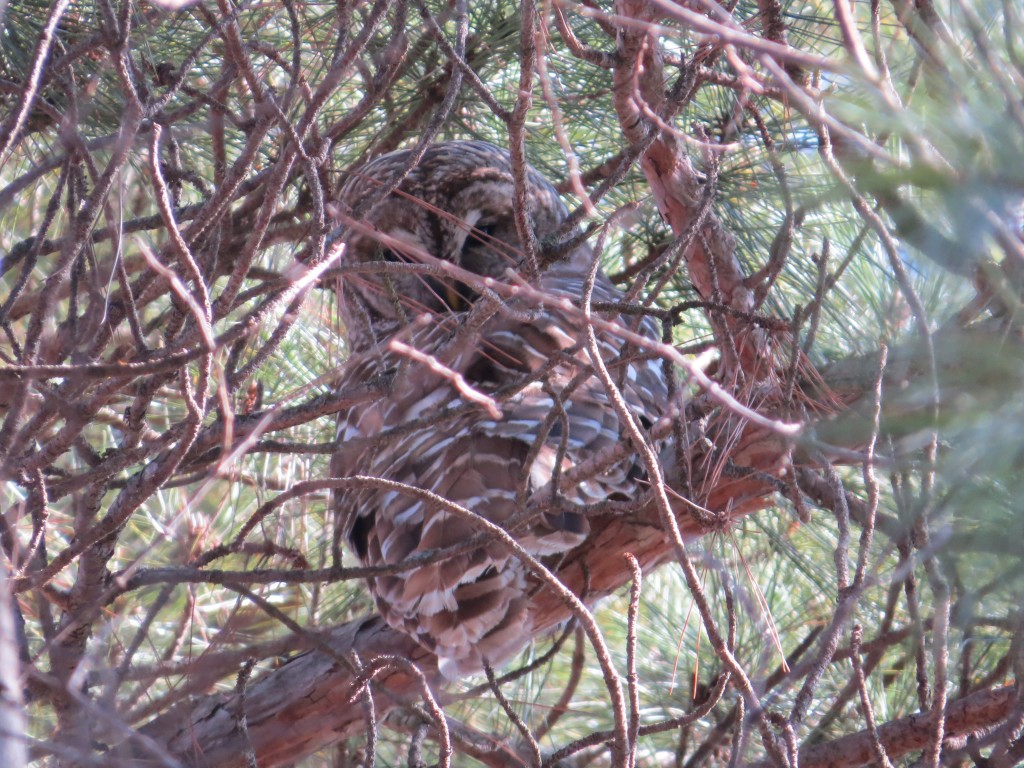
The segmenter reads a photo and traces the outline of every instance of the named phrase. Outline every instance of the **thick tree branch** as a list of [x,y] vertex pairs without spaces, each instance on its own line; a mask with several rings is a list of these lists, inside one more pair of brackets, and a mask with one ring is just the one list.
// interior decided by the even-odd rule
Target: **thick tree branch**
[[[945,738],[950,739],[972,735],[995,727],[1009,715],[1017,698],[1017,686],[983,690],[947,704],[944,729]],[[875,759],[871,733],[866,729],[829,742],[806,747],[799,750],[799,765],[803,768],[852,768],[873,763]],[[890,758],[897,758],[926,747],[934,734],[932,718],[927,713],[908,716],[877,727],[879,740]],[[773,764],[767,760],[750,764],[749,768],[770,768]]]

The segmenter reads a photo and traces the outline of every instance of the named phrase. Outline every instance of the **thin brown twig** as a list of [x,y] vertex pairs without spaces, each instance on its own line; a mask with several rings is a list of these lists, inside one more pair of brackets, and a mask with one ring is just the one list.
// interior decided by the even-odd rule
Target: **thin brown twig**
[[878,764],[881,768],[892,768],[892,764],[879,738],[873,708],[871,703],[864,670],[861,660],[861,650],[862,628],[859,624],[855,624],[851,631],[851,661],[854,669],[855,681],[859,691],[861,707],[871,740],[871,745]]
[[633,575],[630,590],[629,606],[627,612],[627,634],[626,647],[627,669],[626,679],[629,702],[629,724],[627,734],[628,741],[627,766],[635,766],[640,719],[639,677],[637,671],[637,625],[642,585],[642,574],[639,562],[632,554],[627,554],[626,557]]
[[542,761],[541,749],[537,740],[521,717],[513,708],[508,700],[501,691],[500,686],[495,678],[493,668],[485,661],[484,669],[490,689],[509,720],[518,731],[529,749],[532,759],[531,765],[537,768],[541,765]]
[[244,754],[248,768],[258,768],[257,758],[249,736],[246,706],[246,693],[248,682],[255,665],[255,660],[249,659],[242,666],[238,673],[235,688],[237,695],[235,717],[238,729],[245,745]]

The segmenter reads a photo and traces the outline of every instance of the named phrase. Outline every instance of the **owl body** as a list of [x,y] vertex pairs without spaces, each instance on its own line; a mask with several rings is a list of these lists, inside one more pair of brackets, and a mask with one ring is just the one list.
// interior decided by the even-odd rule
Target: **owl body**
[[[479,324],[471,324],[472,309],[479,297],[473,287],[437,274],[360,274],[343,287],[343,314],[352,349],[340,386],[354,387],[380,377],[389,382],[387,395],[341,414],[332,474],[381,478],[401,485],[350,488],[336,493],[335,506],[344,535],[360,561],[369,565],[397,565],[426,552],[458,546],[449,556],[370,579],[369,585],[384,619],[437,654],[443,672],[451,678],[508,661],[532,639],[531,596],[543,586],[506,547],[481,533],[480,526],[435,501],[442,498],[506,529],[530,553],[552,565],[589,537],[588,506],[609,500],[634,501],[646,493],[646,477],[634,454],[611,461],[596,474],[562,482],[575,466],[611,452],[626,438],[606,387],[593,370],[581,313],[561,301],[581,297],[590,264],[590,252],[582,247],[542,272],[534,285],[549,301],[514,300]],[[432,147],[399,188],[367,217],[361,233],[347,238],[346,265],[384,260],[414,263],[425,252],[475,274],[502,280],[522,259],[513,218],[513,184],[506,152],[480,142],[445,142]],[[668,409],[668,397],[659,362],[607,330],[598,333],[598,349],[629,409],[642,426],[650,426]],[[529,197],[533,225],[540,238],[554,232],[567,215],[553,188],[531,168]],[[398,153],[370,162],[342,189],[342,201],[354,206],[405,159]],[[599,273],[591,300],[614,303],[622,295]],[[654,323],[604,315],[654,340],[659,337]],[[392,345],[394,339],[440,363],[431,367]],[[492,399],[499,410],[484,408],[467,390]],[[396,243],[408,248],[396,255]]]

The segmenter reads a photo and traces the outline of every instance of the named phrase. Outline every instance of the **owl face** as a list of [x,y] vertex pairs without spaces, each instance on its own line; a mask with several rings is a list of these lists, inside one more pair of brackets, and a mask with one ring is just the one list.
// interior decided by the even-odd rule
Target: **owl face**
[[[483,141],[451,141],[431,145],[417,166],[411,170],[396,190],[359,221],[362,227],[350,227],[341,264],[348,266],[378,265],[377,271],[350,271],[344,277],[341,308],[351,348],[361,350],[387,339],[420,314],[450,315],[466,311],[477,297],[472,287],[436,272],[414,272],[400,266],[389,268],[387,264],[430,264],[432,256],[483,277],[504,278],[509,270],[519,271],[524,257],[513,217],[514,186],[508,153]],[[404,150],[381,156],[353,172],[339,193],[342,203],[352,210],[394,176],[408,160],[411,152]],[[538,238],[553,233],[568,215],[554,188],[535,170],[529,167],[527,200],[533,226]]]

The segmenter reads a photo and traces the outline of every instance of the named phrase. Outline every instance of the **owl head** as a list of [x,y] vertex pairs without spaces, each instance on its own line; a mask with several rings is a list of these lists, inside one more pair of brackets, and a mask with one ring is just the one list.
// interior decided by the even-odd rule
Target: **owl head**
[[[524,258],[514,219],[513,204],[515,193],[509,153],[483,141],[450,141],[433,144],[393,193],[347,227],[342,265],[356,268],[345,271],[340,303],[350,347],[359,351],[386,340],[422,313],[452,316],[470,309],[477,295],[470,286],[437,272],[415,271],[386,264],[423,264],[432,256],[484,277],[504,278],[509,268],[519,272]],[[409,160],[410,150],[388,153],[350,172],[339,193],[342,207],[352,211],[396,176]],[[536,235],[541,238],[553,233],[568,215],[554,188],[532,167],[528,168],[527,203]]]

